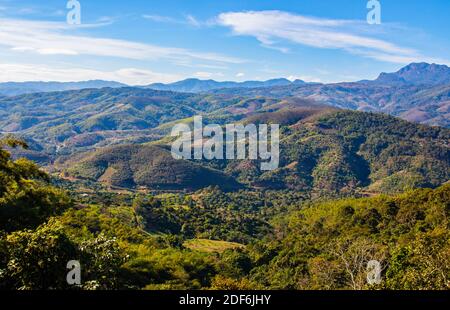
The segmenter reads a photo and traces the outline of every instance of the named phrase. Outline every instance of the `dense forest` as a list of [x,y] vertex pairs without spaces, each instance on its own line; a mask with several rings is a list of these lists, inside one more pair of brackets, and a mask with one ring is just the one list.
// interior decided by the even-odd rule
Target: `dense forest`
[[[448,289],[450,270],[450,184],[445,184],[434,189],[417,189],[394,195],[379,195],[363,198],[324,199],[312,201],[298,191],[257,191],[249,189],[227,192],[213,186],[190,193],[154,195],[136,192],[120,194],[100,190],[88,196],[60,190],[50,176],[33,163],[24,159],[12,159],[8,149],[28,146],[22,141],[5,137],[0,150],[0,288],[5,289]],[[69,286],[66,280],[66,263],[71,260],[80,260],[82,273],[82,285]],[[378,260],[382,267],[382,283],[370,286],[366,280],[366,265],[369,260]]]

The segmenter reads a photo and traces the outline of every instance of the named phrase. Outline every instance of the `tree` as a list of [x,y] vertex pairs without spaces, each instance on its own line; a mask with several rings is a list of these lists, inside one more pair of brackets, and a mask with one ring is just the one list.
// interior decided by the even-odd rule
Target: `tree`
[[369,261],[375,260],[383,264],[386,256],[384,247],[365,237],[357,237],[353,239],[336,240],[338,242],[331,244],[329,251],[340,263],[347,276],[348,286],[354,290],[360,290],[367,287],[367,266]]
[[[0,262],[0,288],[5,289],[69,289],[73,288],[92,289],[116,289],[121,287],[120,277],[121,267],[127,258],[115,239],[109,239],[101,235],[95,238],[79,243],[74,242],[66,233],[61,222],[54,218],[47,223],[40,226],[35,230],[27,230],[14,232],[0,239],[0,253],[5,259]],[[73,260],[80,261],[82,283],[78,286],[72,286],[67,283],[66,277],[68,272],[67,263]]]
[[26,142],[9,137],[0,140],[0,229],[10,232],[22,229],[35,228],[44,222],[51,216],[58,215],[71,206],[72,202],[62,191],[49,185],[49,178],[47,174],[39,169],[37,165],[30,161],[22,158],[17,160],[12,160],[10,153],[2,148],[6,146],[13,148],[19,146],[27,148]]
[[115,238],[110,239],[100,234],[98,237],[81,243],[79,247],[82,267],[84,266],[84,276],[89,282],[86,282],[87,288],[113,289],[117,289],[121,287],[120,279],[121,267],[126,261],[128,257],[120,247]]
[[211,289],[214,290],[256,290],[261,289],[261,287],[245,278],[238,280],[230,278],[225,277],[221,275],[217,275],[213,280],[212,282]]
[[446,228],[438,228],[433,231],[426,233],[420,233],[411,244],[397,247],[393,252],[389,263],[389,267],[386,272],[386,287],[390,289],[405,289],[409,290],[413,289],[450,289],[450,234]]
[[3,269],[0,276],[0,285],[4,289],[61,289],[69,287],[66,281],[66,273],[69,271],[65,268],[68,261],[76,259],[78,256],[76,245],[70,240],[64,232],[61,224],[53,220],[47,224],[40,226],[34,231],[29,230],[14,232],[8,235],[3,241],[4,246],[3,248],[4,254],[7,259],[5,265],[1,267]]

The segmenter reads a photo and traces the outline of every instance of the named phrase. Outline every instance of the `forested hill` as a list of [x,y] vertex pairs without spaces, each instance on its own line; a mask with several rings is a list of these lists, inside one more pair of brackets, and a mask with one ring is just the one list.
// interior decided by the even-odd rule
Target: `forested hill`
[[[240,290],[263,289],[448,289],[450,269],[449,217],[450,185],[445,185],[436,189],[419,189],[395,196],[380,196],[369,198],[336,200],[325,202],[306,202],[302,197],[289,194],[239,192],[226,194],[217,189],[204,190],[169,203],[165,197],[135,196],[131,204],[122,198],[101,200],[99,191],[88,199],[75,196],[70,199],[67,194],[48,184],[48,176],[27,160],[12,161],[8,153],[0,147],[0,289],[236,289]],[[71,286],[66,282],[67,262],[76,257],[83,265],[83,283],[78,286]],[[381,283],[375,285],[366,283],[367,263],[376,259],[382,266]],[[21,141],[9,140],[0,143],[11,147],[23,145]]]
[[[432,127],[410,123],[393,117],[379,114],[347,111],[313,110],[312,114],[307,111],[290,109],[288,114],[283,110],[251,116],[251,121],[277,122],[283,124],[281,138],[280,167],[274,171],[260,172],[260,163],[256,161],[243,160],[217,161],[197,161],[174,165],[168,150],[154,145],[130,146],[118,146],[96,152],[69,158],[60,165],[62,170],[74,177],[99,181],[112,185],[128,188],[143,187],[154,188],[155,184],[166,184],[166,188],[179,190],[184,176],[190,175],[187,188],[199,188],[217,184],[225,188],[238,183],[244,188],[287,189],[308,193],[313,196],[334,196],[358,194],[391,193],[417,187],[437,187],[450,179],[450,130],[438,127]],[[200,177],[211,168],[222,171],[230,182],[214,182],[209,178]],[[172,182],[174,175],[178,175],[179,185]],[[200,165],[208,170],[191,169]],[[158,166],[173,167],[159,170]],[[158,182],[153,178],[159,177]]]
[[[390,289],[399,290],[434,289],[450,289],[450,248],[449,217],[450,185],[448,184],[434,190],[425,189],[412,191],[394,197],[380,196],[368,199],[350,199],[311,204],[303,210],[291,213],[276,222],[275,229],[278,234],[263,240],[252,248],[251,257],[257,257],[258,263],[250,273],[250,277],[254,282],[273,289]],[[381,264],[382,274],[382,282],[378,285],[372,286],[367,283],[367,263],[371,260],[376,260]]]

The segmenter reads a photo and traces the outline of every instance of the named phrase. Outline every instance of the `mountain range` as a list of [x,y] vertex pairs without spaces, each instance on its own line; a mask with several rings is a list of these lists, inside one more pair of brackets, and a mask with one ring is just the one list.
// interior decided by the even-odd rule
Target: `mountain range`
[[421,63],[413,63],[394,73],[381,73],[377,80],[369,81],[349,82],[329,84],[293,85],[245,89],[241,88],[212,90],[211,93],[256,97],[260,96],[274,98],[282,98],[297,97],[312,100],[340,108],[362,111],[382,112],[403,118],[410,121],[446,127],[450,127],[450,68],[444,65],[440,65]]
[[[221,100],[222,96],[248,98],[262,97],[277,100],[288,98],[297,98],[308,99],[338,108],[362,111],[380,112],[397,116],[410,121],[446,127],[450,127],[450,68],[444,65],[421,63],[413,63],[393,73],[381,73],[377,79],[329,84],[309,83],[299,80],[292,82],[286,79],[274,79],[263,82],[259,81],[233,82],[219,82],[212,80],[189,79],[170,84],[163,84],[159,83],[141,87],[134,87],[136,94],[143,90],[158,90],[162,91],[194,94],[215,100]],[[90,81],[71,83],[41,82],[19,83],[6,83],[0,84],[0,116],[3,108],[13,102],[17,102],[14,110],[20,109],[24,101],[33,100],[40,98],[45,102],[52,100],[61,101],[75,99],[76,93],[66,92],[62,94],[39,94],[11,99],[12,95],[55,91],[89,89],[99,89],[91,94],[103,92],[108,100],[119,104],[123,97],[130,95],[130,87],[120,83],[101,81]],[[19,122],[27,124],[34,113],[32,110],[28,115],[5,113],[4,119],[0,119],[1,131],[10,131],[12,127],[21,130],[22,126],[13,125]],[[125,89],[113,92],[117,97],[108,96],[112,92],[104,87],[110,88]],[[89,103],[89,98],[79,99]],[[92,95],[96,98],[103,98],[99,95]],[[108,114],[108,111],[102,111],[102,115]],[[143,124],[148,121],[144,116]],[[78,103],[72,100],[73,105]]]
[[128,86],[118,82],[111,81],[95,80],[89,80],[91,81],[73,82],[12,82],[0,83],[0,95],[7,96],[13,96],[32,93],[47,92],[61,91],[72,90],[77,90],[89,88],[100,88],[109,87],[114,88]]
[[[262,113],[276,111],[290,107],[295,109],[298,102],[311,108],[318,105],[367,112],[381,112],[399,117],[413,122],[450,127],[450,84],[444,84],[450,74],[450,67],[424,64],[412,64],[390,75],[382,73],[377,80],[351,83],[319,84],[292,83],[282,86],[247,88],[222,88],[200,93],[163,91],[139,87],[93,88],[77,90],[35,93],[16,96],[0,97],[0,132],[11,133],[25,137],[32,147],[28,152],[35,151],[32,158],[46,161],[56,155],[63,155],[85,150],[119,144],[152,142],[165,136],[172,122],[181,121],[200,114],[207,116],[212,122],[237,121]],[[384,82],[387,76],[391,76],[390,80],[402,80],[400,84]],[[88,86],[103,86],[103,81],[91,81]],[[282,84],[288,80],[275,80],[269,83]],[[75,84],[80,87],[84,84]]]
[[274,112],[259,113],[241,121],[245,122],[276,122],[282,125],[280,164],[278,169],[266,172],[260,170],[260,162],[250,160],[226,160],[200,161],[174,160],[170,153],[170,141],[164,139],[151,143],[114,146],[67,157],[61,157],[55,165],[58,171],[63,171],[72,178],[99,182],[113,187],[133,189],[142,188],[157,190],[193,190],[210,186],[217,186],[224,190],[240,189],[291,190],[307,194],[311,197],[335,197],[345,195],[359,195],[375,193],[394,193],[417,187],[437,187],[450,179],[450,130],[442,128],[414,124],[389,116],[379,114],[336,110],[318,106],[313,108],[298,103]]
[[192,79],[187,79],[173,83],[168,84],[154,83],[144,87],[157,90],[165,90],[181,92],[206,92],[217,89],[238,88],[250,88],[271,87],[278,86],[299,85],[310,84],[298,79],[294,81],[291,81],[285,78],[273,79],[265,81],[253,81],[235,82],[231,81],[219,82],[212,80],[204,80],[196,79],[190,78]]
[[[170,91],[195,93],[211,91],[211,90],[225,88],[252,88],[309,84],[301,80],[296,80],[292,82],[290,80],[282,78],[263,81],[252,81],[236,82],[230,81],[220,82],[212,80],[203,80],[191,78],[169,84],[155,83],[145,86],[136,86],[136,87],[149,89]],[[33,93],[62,91],[73,90],[90,89],[111,88],[130,87],[129,85],[122,83],[112,81],[94,80],[89,81],[73,82],[12,82],[0,83],[0,96],[14,96]]]
[[[368,80],[363,80],[355,83],[360,84],[373,84],[394,86],[419,85],[425,85],[432,86],[450,84],[450,68],[445,65],[422,63],[413,63],[393,73],[381,73],[378,78],[372,81]],[[151,84],[144,87],[159,90],[167,90],[181,92],[206,92],[219,89],[242,88],[260,88],[283,87],[312,86],[323,85],[322,83],[308,83],[298,79],[293,81],[283,78],[273,79],[265,81],[256,81],[234,82],[231,81],[219,82],[212,80],[203,80],[191,78],[169,84],[157,83]]]
[[[373,84],[395,86],[415,85],[428,86],[432,86],[450,84],[450,68],[445,65],[422,63],[412,63],[393,73],[381,73],[377,79],[373,80],[363,80],[355,83],[362,84]],[[221,89],[250,88],[291,87],[313,85],[322,85],[322,83],[309,83],[299,79],[292,81],[285,78],[278,78],[265,81],[245,81],[241,82],[229,81],[202,80],[195,78],[190,78],[169,84],[160,83],[155,83],[144,86],[137,86],[137,87],[168,91],[197,93]],[[0,83],[0,95],[7,96],[12,96],[31,93],[76,90],[88,88],[102,88],[109,87],[114,88],[131,86],[119,82],[98,80],[89,80],[91,81],[71,82],[12,82]],[[348,83],[336,83],[339,84],[350,84]]]
[[[46,166],[49,170],[72,179],[106,184],[113,187],[130,189],[195,190],[210,186],[218,186],[225,190],[248,189],[280,190],[297,191],[315,197],[399,192],[413,187],[437,187],[450,179],[450,129],[443,127],[450,127],[450,84],[446,83],[449,67],[423,64],[412,64],[393,74],[381,74],[377,80],[351,83],[324,84],[288,83],[284,80],[270,81],[271,86],[212,89],[206,92],[179,92],[141,87],[111,87],[25,94],[0,98],[0,131],[24,138],[29,145],[29,150],[14,150],[14,157],[26,156]],[[280,167],[273,171],[260,171],[260,162],[247,160],[231,161],[175,161],[170,155],[170,129],[177,123],[192,124],[194,115],[202,115],[205,123],[225,124],[238,122],[249,123],[276,123],[281,125]],[[409,122],[386,114],[391,114],[415,122]],[[418,122],[442,126],[436,127],[418,124]],[[192,88],[199,81],[190,80]]]
[[377,83],[394,85],[393,84],[404,84],[423,85],[435,85],[450,84],[450,68],[445,65],[432,64],[424,63],[414,63],[402,68],[398,71],[394,73],[381,73],[379,77],[373,82]]

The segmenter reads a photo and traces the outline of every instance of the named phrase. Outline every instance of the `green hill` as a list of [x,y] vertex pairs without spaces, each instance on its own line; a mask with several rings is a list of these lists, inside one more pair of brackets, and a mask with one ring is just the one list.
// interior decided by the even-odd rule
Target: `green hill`
[[[120,88],[85,89],[70,91],[29,94],[13,97],[0,97],[0,132],[12,133],[23,138],[27,141],[33,141],[46,155],[65,154],[71,154],[75,151],[121,143],[123,144],[148,142],[159,137],[152,136],[150,130],[164,123],[220,109],[226,106],[239,102],[242,98],[227,95],[189,94],[125,87]],[[89,134],[93,134],[97,136],[94,140]]]
[[156,190],[193,190],[209,186],[217,185],[223,189],[227,190],[239,188],[239,184],[232,178],[227,176],[220,171],[201,166],[194,162],[176,160],[172,158],[170,151],[160,146],[142,145],[122,145],[118,146],[105,148],[95,152],[80,155],[77,159],[72,159],[64,162],[64,166],[69,167],[67,170],[68,174],[73,177],[98,181],[112,186],[129,188],[144,187]]
[[380,114],[349,111],[338,111],[327,108],[297,108],[278,109],[274,112],[252,114],[243,122],[276,122],[281,123],[280,165],[278,169],[266,172],[259,170],[260,162],[247,160],[193,161],[174,160],[167,149],[170,146],[145,145],[117,146],[73,157],[64,164],[72,176],[101,181],[111,185],[132,188],[143,186],[155,189],[197,189],[212,185],[220,185],[224,188],[235,188],[238,182],[254,189],[286,189],[308,193],[312,197],[352,195],[368,195],[376,193],[394,193],[417,187],[437,187],[450,179],[450,129],[414,124],[393,117]]
[[309,192],[314,196],[352,194],[359,193],[400,192],[408,188],[425,187],[436,187],[450,179],[450,130],[437,127],[432,127],[410,123],[393,117],[380,114],[349,111],[337,111],[325,113],[319,112],[313,117],[309,115],[293,125],[283,127],[280,150],[280,167],[276,170],[262,173],[258,170],[259,164],[252,162],[245,163],[229,162],[225,170],[240,181],[254,186],[274,189],[285,188]]

